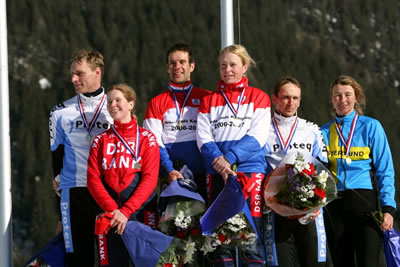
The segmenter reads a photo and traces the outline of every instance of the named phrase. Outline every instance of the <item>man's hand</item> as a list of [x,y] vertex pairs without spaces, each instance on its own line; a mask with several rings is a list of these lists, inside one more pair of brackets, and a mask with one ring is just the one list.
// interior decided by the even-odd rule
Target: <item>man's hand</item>
[[169,182],[170,183],[175,180],[180,178],[184,178],[182,174],[180,172],[176,170],[171,170],[173,171],[169,172],[168,176]]
[[59,188],[60,184],[60,175],[58,174],[53,180],[53,189],[58,196],[60,196]]
[[57,235],[61,232],[63,231],[63,226],[61,221],[58,221],[56,232],[56,236]]

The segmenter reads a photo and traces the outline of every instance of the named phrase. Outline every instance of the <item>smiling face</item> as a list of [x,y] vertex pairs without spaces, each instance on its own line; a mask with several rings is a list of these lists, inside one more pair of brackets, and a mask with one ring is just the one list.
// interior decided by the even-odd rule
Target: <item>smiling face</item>
[[299,87],[292,83],[286,83],[280,87],[277,97],[274,93],[272,96],[272,101],[275,106],[275,111],[285,117],[289,117],[295,115],[299,106],[300,106],[301,96],[301,90]]
[[355,106],[356,100],[355,92],[352,86],[348,85],[344,85],[338,84],[332,88],[331,102],[332,101],[335,111],[338,116],[344,116],[349,114],[353,112]]
[[116,121],[119,121],[123,123],[127,123],[131,121],[132,117],[132,116],[131,112],[134,107],[134,101],[128,101],[120,90],[116,89],[112,89],[107,95],[107,109],[112,118]]
[[74,61],[71,65],[71,70],[70,68],[71,76],[71,80],[74,86],[77,93],[88,93],[96,91],[101,85],[101,69],[97,66],[93,71],[87,63],[85,58],[79,62]]
[[243,65],[241,58],[237,55],[233,53],[229,52],[224,52],[220,57],[220,71],[221,79],[227,84],[232,84],[240,81],[246,72],[248,68],[248,65]]
[[193,71],[195,67],[195,63],[190,63],[189,60],[189,53],[185,51],[178,51],[171,52],[168,57],[168,62],[166,66],[171,81],[175,82],[173,83],[181,84],[185,83],[190,80],[191,76],[191,74]]

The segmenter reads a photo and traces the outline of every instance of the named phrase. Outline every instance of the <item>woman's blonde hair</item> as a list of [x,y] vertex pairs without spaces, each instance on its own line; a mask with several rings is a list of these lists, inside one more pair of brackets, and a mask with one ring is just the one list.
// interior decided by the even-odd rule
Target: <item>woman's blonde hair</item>
[[219,60],[225,52],[229,52],[234,54],[240,57],[242,64],[248,66],[248,70],[250,67],[251,66],[255,66],[256,64],[254,60],[252,59],[244,46],[237,44],[233,44],[235,45],[231,45],[224,48],[220,51]]

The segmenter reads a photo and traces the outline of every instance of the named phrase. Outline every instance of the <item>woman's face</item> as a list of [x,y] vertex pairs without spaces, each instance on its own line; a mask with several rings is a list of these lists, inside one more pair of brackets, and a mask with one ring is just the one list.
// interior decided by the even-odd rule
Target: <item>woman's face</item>
[[233,53],[229,52],[226,52],[221,55],[220,60],[220,71],[221,79],[227,84],[232,84],[237,82],[240,81],[246,72],[248,67],[248,65],[243,65],[241,58],[237,55]]
[[338,116],[344,116],[349,114],[353,112],[356,101],[356,98],[354,90],[350,85],[344,85],[338,84],[333,87],[332,92],[331,98],[335,111]]
[[131,110],[133,109],[134,105],[134,101],[130,101],[129,103],[123,94],[120,90],[114,89],[107,94],[107,109],[112,118],[116,121],[119,121],[123,123],[127,123],[131,121]]

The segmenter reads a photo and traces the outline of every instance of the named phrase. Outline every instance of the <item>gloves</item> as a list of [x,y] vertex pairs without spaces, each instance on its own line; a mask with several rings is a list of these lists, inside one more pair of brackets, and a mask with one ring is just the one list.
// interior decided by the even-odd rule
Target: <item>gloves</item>
[[110,229],[111,228],[110,223],[113,216],[110,212],[106,212],[108,213],[103,213],[98,215],[96,219],[95,226],[95,235],[97,235],[101,234],[106,235]]

